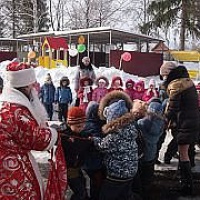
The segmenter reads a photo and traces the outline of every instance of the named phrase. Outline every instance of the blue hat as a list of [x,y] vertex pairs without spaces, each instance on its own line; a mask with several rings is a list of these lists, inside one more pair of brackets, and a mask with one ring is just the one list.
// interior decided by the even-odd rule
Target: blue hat
[[118,101],[113,103],[107,107],[106,106],[103,112],[104,117],[108,120],[106,121],[109,122],[118,118],[122,116],[128,112],[128,108],[126,106],[126,102],[124,100],[120,100]]
[[162,114],[163,110],[162,104],[158,102],[154,102],[154,101],[150,103],[147,110],[149,112],[158,114]]

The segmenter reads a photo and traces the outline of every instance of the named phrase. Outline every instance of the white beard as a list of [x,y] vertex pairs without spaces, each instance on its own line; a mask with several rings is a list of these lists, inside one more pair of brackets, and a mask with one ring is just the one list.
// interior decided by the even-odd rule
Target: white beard
[[31,92],[31,98],[30,102],[33,110],[34,110],[34,112],[39,119],[38,122],[39,120],[41,124],[40,124],[42,127],[46,127],[46,122],[48,118],[48,116],[45,108],[39,99],[37,92],[34,87],[33,89],[32,87]]

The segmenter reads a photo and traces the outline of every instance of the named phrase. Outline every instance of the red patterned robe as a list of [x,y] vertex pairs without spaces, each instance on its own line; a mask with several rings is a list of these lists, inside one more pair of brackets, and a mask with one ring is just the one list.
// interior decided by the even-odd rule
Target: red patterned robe
[[[5,94],[2,99],[0,95],[0,199],[7,200],[43,200],[43,186],[41,176],[39,172],[38,166],[30,151],[33,150],[37,150],[39,151],[51,148],[57,139],[57,132],[53,129],[43,126],[39,126],[38,120],[28,100],[25,96],[21,95],[13,89],[9,94],[8,101],[5,101]],[[18,99],[18,95],[20,96]]]

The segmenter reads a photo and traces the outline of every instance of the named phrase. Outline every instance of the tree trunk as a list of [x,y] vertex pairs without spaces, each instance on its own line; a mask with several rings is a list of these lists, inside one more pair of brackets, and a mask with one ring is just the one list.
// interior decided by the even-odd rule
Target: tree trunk
[[38,8],[37,4],[37,0],[32,0],[33,8],[33,31],[34,33],[38,32],[38,16],[37,9],[38,11],[37,7]]
[[182,9],[181,18],[181,22],[180,37],[180,50],[185,50],[185,37],[186,27],[187,11],[187,0],[182,0]]
[[12,37],[15,38],[16,36],[16,14],[15,16],[16,9],[15,0],[12,0]]

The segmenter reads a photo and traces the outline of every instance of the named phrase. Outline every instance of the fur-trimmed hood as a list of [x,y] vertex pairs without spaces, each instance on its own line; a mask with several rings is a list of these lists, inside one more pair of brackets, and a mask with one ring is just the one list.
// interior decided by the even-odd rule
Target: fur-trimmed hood
[[133,88],[135,84],[135,83],[132,79],[128,79],[125,84],[126,88],[128,88],[128,84],[131,83],[132,84],[132,88],[130,89],[134,89]]
[[69,86],[70,82],[68,77],[67,76],[63,76],[60,80],[60,86],[63,86],[63,82],[66,81],[67,82],[66,87]]
[[119,80],[120,82],[120,86],[122,87],[123,86],[123,82],[121,77],[119,76],[115,76],[112,78],[111,85],[111,89],[114,85],[115,81]]
[[80,86],[83,87],[84,87],[84,82],[87,81],[88,81],[90,86],[93,84],[93,80],[91,78],[87,77],[80,79]]
[[131,108],[132,110],[132,100],[130,98],[125,92],[116,90],[114,91],[112,91],[105,95],[101,100],[99,106],[99,116],[101,120],[106,120],[104,116],[103,117],[103,112],[105,108],[106,107],[110,105],[112,103],[121,99],[125,101],[126,102],[126,106],[130,112]]
[[136,115],[133,113],[129,113],[131,112],[124,114],[123,116],[112,121],[106,124],[102,127],[102,130],[104,134],[108,134],[109,133],[120,129],[123,128],[131,123],[136,120]]
[[144,90],[144,82],[143,81],[139,81],[135,83],[135,87],[136,91],[139,85],[142,89],[141,91],[143,92]]
[[106,86],[107,88],[109,84],[109,80],[104,76],[101,76],[97,78],[95,82],[95,83],[98,87],[99,83],[100,78],[101,79],[105,80],[106,84]]
[[178,79],[171,81],[169,85],[168,86],[167,90],[168,94],[171,94],[172,96],[178,94],[191,87],[195,85],[194,84],[193,81],[189,78],[181,78],[179,79]]

